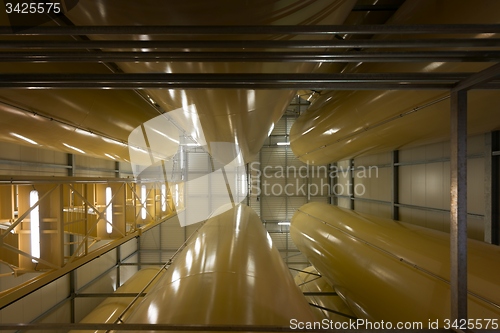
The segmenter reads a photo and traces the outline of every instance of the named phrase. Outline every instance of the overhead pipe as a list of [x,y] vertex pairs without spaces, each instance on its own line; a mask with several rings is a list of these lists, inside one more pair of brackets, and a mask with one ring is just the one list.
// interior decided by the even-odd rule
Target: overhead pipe
[[[388,90],[379,92],[349,91],[339,91],[323,92],[313,102],[308,111],[298,118],[292,127],[290,133],[291,149],[302,162],[325,164],[366,154],[372,154],[430,143],[449,140],[449,103],[443,100],[449,93],[436,91],[400,92]],[[392,17],[386,26],[391,27],[402,24],[408,25],[439,22],[453,23],[458,22],[474,23],[479,22],[500,23],[497,13],[500,8],[500,3],[490,3],[498,7],[484,6],[475,6],[475,15],[470,15],[470,6],[465,2],[432,0],[428,1],[419,1],[407,0]],[[363,63],[348,65],[343,73],[347,74],[362,73],[392,73],[405,72],[432,73],[468,72],[472,74],[488,68],[490,64],[478,63],[424,62],[407,64],[383,63]],[[469,113],[468,128],[470,135],[480,134],[500,128],[497,106],[500,102],[500,94],[496,91],[472,91],[469,95],[469,108],[474,111]],[[477,34],[476,39],[498,38],[496,34]],[[374,36],[374,40],[391,41],[393,35]],[[420,107],[440,99],[444,101],[425,108]],[[419,112],[407,112],[417,108]],[[435,35],[437,39],[444,35]],[[463,35],[465,39],[472,35]]]
[[[439,321],[441,328],[446,326],[445,320],[450,318],[450,269],[449,234],[409,224],[373,216],[334,206],[321,203],[308,203],[300,208],[292,218],[290,230],[292,239],[299,249],[330,284],[358,317],[373,321],[408,322],[419,321],[426,325],[431,322]],[[474,320],[496,319],[497,325],[500,320],[500,284],[498,284],[500,248],[490,244],[468,239],[468,302],[469,306],[468,317]]]
[[442,51],[368,52],[355,51],[337,52],[258,52],[162,52],[155,51],[151,52],[91,52],[87,53],[75,52],[38,52],[6,52],[0,53],[0,62],[22,62],[35,63],[58,62],[141,62],[160,61],[183,62],[187,61],[200,62],[313,62],[317,63],[340,62],[408,62],[429,61],[452,62],[491,62],[500,60],[500,51]]
[[229,28],[223,25],[211,25],[207,26],[197,25],[174,26],[170,25],[155,26],[151,25],[135,26],[67,26],[63,27],[57,26],[44,26],[28,27],[17,27],[20,31],[14,31],[9,27],[0,27],[0,35],[9,36],[15,35],[30,36],[47,35],[54,36],[79,35],[246,35],[288,34],[293,35],[327,35],[331,36],[337,34],[455,34],[461,34],[500,33],[500,27],[496,24],[422,24],[400,25],[306,25],[254,25],[240,26],[234,25]]
[[364,48],[432,48],[437,47],[441,48],[456,47],[499,47],[500,39],[496,38],[484,38],[480,39],[466,38],[439,38],[441,39],[381,40],[372,39],[342,40],[337,39],[325,40],[205,40],[96,40],[66,41],[52,40],[38,41],[34,40],[18,41],[2,41],[0,49],[41,49],[45,50],[52,49],[117,49],[208,49],[232,49],[236,48],[247,49],[314,49],[318,48],[323,49],[341,48],[341,49]]

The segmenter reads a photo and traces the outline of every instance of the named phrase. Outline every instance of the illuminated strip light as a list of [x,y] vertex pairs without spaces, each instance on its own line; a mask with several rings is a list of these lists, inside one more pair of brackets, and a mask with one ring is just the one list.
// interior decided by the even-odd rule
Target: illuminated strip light
[[106,187],[105,193],[106,207],[106,221],[107,219],[106,226],[106,230],[107,234],[111,234],[113,229],[113,212],[111,200],[112,200],[112,191],[111,187]]
[[18,138],[30,143],[34,145],[38,145],[39,144],[35,141],[23,136],[16,133],[12,133],[10,134]]
[[86,154],[85,151],[84,151],[80,149],[65,143],[63,143],[63,145],[69,148],[84,154]]
[[286,146],[290,145],[290,142],[278,142],[277,145],[280,146]]
[[[31,232],[30,230],[31,242],[31,255],[36,258],[40,258],[40,224],[39,209],[38,205],[32,209],[30,213],[30,226]],[[32,207],[39,201],[38,191],[34,190],[30,192],[30,207]],[[32,259],[33,264],[39,261]]]
[[175,186],[175,202],[176,208],[179,204],[179,188],[177,183]]
[[167,201],[166,186],[167,185],[163,184],[161,186],[162,205],[162,211],[165,212],[167,207]]
[[278,222],[278,225],[283,225],[290,226],[290,222]]
[[146,187],[147,186],[143,185],[141,187],[141,205],[142,203],[141,212],[141,217],[144,221],[145,220],[147,215],[146,208],[147,196]]
[[116,160],[116,158],[109,154],[105,153],[104,155],[114,160]]

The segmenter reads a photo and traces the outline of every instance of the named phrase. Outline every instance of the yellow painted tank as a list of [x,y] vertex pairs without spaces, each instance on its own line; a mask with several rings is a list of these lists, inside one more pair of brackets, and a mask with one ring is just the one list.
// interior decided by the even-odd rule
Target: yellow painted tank
[[[26,141],[10,134],[12,132],[30,139],[47,148],[107,158],[129,161],[127,148],[115,141],[103,140],[99,134],[105,133],[112,138],[127,143],[128,134],[135,128],[159,114],[149,104],[151,100],[167,112],[181,108],[186,109],[195,105],[207,142],[229,142],[238,144],[245,160],[249,160],[258,153],[273,123],[277,122],[296,92],[287,90],[198,89],[190,90],[175,90],[161,89],[143,90],[143,99],[133,91],[76,90],[4,90],[0,92],[0,112],[5,115],[10,128],[0,133],[0,140],[29,145]],[[228,0],[176,2],[167,2],[148,0],[137,2],[129,1],[125,6],[121,0],[102,0],[98,1],[80,1],[64,16],[76,26],[137,25],[208,25],[227,26],[230,30],[232,25],[323,25],[342,24],[354,5],[356,0],[277,1],[236,1]],[[212,62],[158,62],[136,63],[115,63],[118,70],[127,73],[309,73],[317,66],[313,63],[270,63],[248,62],[234,63]],[[98,73],[112,73],[104,64],[9,64],[0,65],[1,72]],[[254,39],[276,40],[293,38],[293,36],[275,35],[189,36],[160,36],[156,35],[100,36],[91,35],[87,38],[116,40],[193,39],[200,40],[228,38],[237,40]],[[300,39],[328,39],[332,36],[300,36]],[[45,114],[46,118],[33,116],[33,113]],[[56,38],[64,40],[73,39],[69,36]],[[51,121],[50,116],[65,123]],[[178,51],[200,51],[183,49]]]
[[[435,142],[449,140],[449,98],[419,110],[423,106],[446,96],[449,92],[443,91],[331,91],[322,93],[314,101],[306,113],[299,117],[292,127],[290,134],[291,147],[295,155],[304,162],[324,164],[358,156],[363,154],[374,153]],[[500,9],[500,1],[475,1],[472,11],[470,1],[438,0],[407,0],[393,16],[387,24],[433,24],[500,23],[500,18],[497,14]],[[434,62],[430,63],[365,63],[351,64],[344,69],[344,73],[374,73],[409,72],[427,73],[440,72],[469,72],[474,73],[489,67],[490,63],[456,63]],[[500,128],[500,119],[497,107],[500,103],[500,92],[494,91],[469,91],[469,109],[468,130],[470,135],[479,134]],[[431,38],[427,35],[379,35],[378,39]],[[499,38],[494,34],[460,36],[470,38]],[[432,38],[445,38],[450,36],[433,35]]]
[[[376,217],[321,203],[308,203],[300,208],[293,216],[290,229],[292,240],[318,270],[328,281],[358,317],[373,321],[408,322],[421,321],[426,329],[429,321],[439,320],[441,328],[445,324],[444,320],[450,318],[450,301],[449,278],[450,267],[449,248],[449,234],[387,219]],[[493,319],[500,320],[500,247],[473,240],[468,240],[468,319]]]
[[349,318],[354,319],[356,315],[347,307],[346,303],[338,296],[332,294],[335,293],[334,289],[319,273],[312,265],[297,274],[294,279],[296,283],[303,292],[322,293],[328,293],[328,295],[316,295],[306,296],[306,299],[311,303],[327,309],[335,311],[342,314],[340,314],[316,307],[312,307],[320,320],[327,319],[336,322],[348,322]]
[[[120,315],[129,305],[134,299],[134,297],[109,297],[98,305],[98,306],[80,321],[80,323],[114,323]],[[115,293],[139,293],[155,276],[159,272],[159,268],[145,268],[135,274],[121,286],[117,289]],[[137,305],[140,303],[140,298],[124,315],[122,318],[126,319]],[[162,271],[145,291],[147,293],[158,281],[163,273]],[[69,333],[87,333],[92,332],[87,330],[73,330]],[[95,330],[94,333],[103,332],[106,332],[102,330]]]
[[208,220],[199,230],[197,235],[189,241],[187,245],[154,288],[148,294],[125,323],[133,323],[197,325],[276,325],[289,327],[291,318],[301,321],[312,321],[316,318],[302,293],[295,284],[289,271],[256,213],[249,206],[239,205]]

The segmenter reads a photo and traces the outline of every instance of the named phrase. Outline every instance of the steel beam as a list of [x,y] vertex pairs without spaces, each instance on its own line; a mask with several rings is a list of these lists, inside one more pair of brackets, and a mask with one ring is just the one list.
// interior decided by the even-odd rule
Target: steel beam
[[42,35],[46,36],[77,35],[247,35],[289,34],[296,35],[324,35],[347,34],[468,34],[491,33],[500,33],[500,24],[436,24],[414,25],[381,25],[266,25],[244,26],[161,26],[34,26],[16,26],[14,31],[13,27],[6,26],[0,27],[0,35]]
[[450,235],[450,255],[451,263],[450,267],[451,317],[452,320],[467,320],[467,91],[462,90],[458,91],[452,91],[450,96],[451,104],[450,120],[451,138],[450,170],[451,178]]
[[[321,73],[311,74],[281,74],[277,73],[257,74],[236,73],[232,74],[182,74],[144,73],[142,74],[5,74],[0,77],[0,88],[42,89],[59,88],[85,88],[89,89],[104,88],[134,89],[145,88],[194,89],[198,88],[257,89],[306,89],[379,90],[395,89],[400,90],[435,89],[450,89],[462,80],[470,76],[470,73],[345,73],[325,74]],[[494,81],[492,87],[498,87],[498,81]],[[483,84],[482,88],[489,88]]]
[[370,39],[348,40],[333,39],[329,40],[93,40],[71,41],[49,40],[40,41],[34,40],[1,41],[0,49],[10,50],[23,49],[63,50],[127,49],[241,49],[312,49],[353,48],[357,49],[364,48],[448,48],[465,47],[469,48],[480,47],[500,47],[500,38],[471,38],[457,39],[450,38],[446,39],[421,39],[403,40],[399,39],[389,40],[374,40]]
[[426,62],[496,62],[500,61],[500,51],[415,51],[393,52],[364,52],[360,51],[334,52],[250,52],[246,51],[236,52],[168,52],[162,51],[140,52],[127,52],[123,51],[117,52],[83,52],[79,51],[53,52],[46,52],[34,51],[32,52],[6,52],[0,53],[0,62],[33,63],[63,62],[155,62],[159,61],[178,62],[192,61],[197,62]]
[[[292,328],[288,326],[256,325],[199,325],[153,324],[131,323],[120,324],[98,323],[80,323],[76,324],[64,323],[39,323],[33,324],[17,323],[7,323],[5,324],[0,324],[0,330],[15,330],[26,331],[30,330],[59,331],[82,330],[94,331],[101,330],[150,332],[173,331],[190,331],[213,332],[221,331],[222,332],[318,332],[314,329],[300,328]],[[449,330],[440,329],[431,331],[434,333],[448,332]],[[311,304],[313,306],[318,306]]]
[[391,164],[392,179],[391,186],[391,219],[395,220],[399,220],[399,208],[397,205],[399,202],[399,165],[398,167],[399,159],[399,150],[394,150],[391,154],[392,159]]
[[499,188],[499,172],[500,168],[498,157],[493,154],[499,149],[499,131],[494,131],[485,134],[485,150],[484,154],[485,166],[485,177],[484,181],[485,189],[485,198],[484,235],[484,241],[490,243],[498,245],[500,240],[499,233],[500,228],[499,209],[499,197],[500,193]]
[[500,77],[500,63],[489,67],[477,73],[470,75],[467,79],[463,80],[456,85],[452,90],[452,91],[458,92],[462,90],[474,89],[481,85],[490,81],[496,77]]

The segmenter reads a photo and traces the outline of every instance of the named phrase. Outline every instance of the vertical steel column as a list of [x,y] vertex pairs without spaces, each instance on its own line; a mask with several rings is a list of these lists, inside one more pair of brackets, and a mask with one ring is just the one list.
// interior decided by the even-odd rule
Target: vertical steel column
[[391,169],[392,173],[391,196],[391,218],[394,220],[399,220],[399,208],[397,205],[399,201],[399,165],[398,167],[399,159],[399,150],[393,150],[391,156],[392,154]]
[[114,169],[115,174],[115,178],[120,178],[120,163],[119,161],[115,161],[115,171]]
[[354,183],[354,170],[355,168],[354,163],[354,159],[350,159],[349,162],[349,171],[350,169],[349,175],[350,179],[349,184],[350,207],[351,211],[355,209],[354,197],[354,192],[355,188]]
[[141,262],[142,264],[141,255],[141,237],[137,237],[136,239],[137,243],[137,252],[138,258],[137,256],[138,267],[138,271],[142,269],[142,267]]
[[72,177],[75,175],[75,156],[72,154],[67,154],[67,163],[68,167],[67,172],[67,176]]
[[338,199],[336,189],[338,185],[338,163],[336,162],[331,164],[330,163],[329,175],[331,187],[331,191],[330,195],[331,199],[331,204],[333,205],[337,205],[338,207]]
[[485,190],[485,202],[484,231],[484,241],[493,244],[499,244],[499,165],[498,156],[493,156],[494,152],[498,150],[499,131],[496,131],[485,134],[485,176],[484,180]]
[[262,153],[262,149],[260,149],[259,154],[259,167],[260,171],[259,178],[259,196],[258,194],[257,199],[259,202],[259,215],[262,221],[263,219],[263,188],[262,190],[263,178]]
[[117,246],[119,247],[116,247],[116,266],[117,270],[116,275],[116,281],[115,290],[119,288],[121,284],[121,276],[120,272],[121,268],[121,246]]
[[467,91],[463,90],[457,91],[452,91],[450,95],[451,103],[450,118],[451,122],[451,156],[450,160],[451,190],[450,223],[450,248],[451,270],[450,274],[451,310],[451,320],[467,319]]

